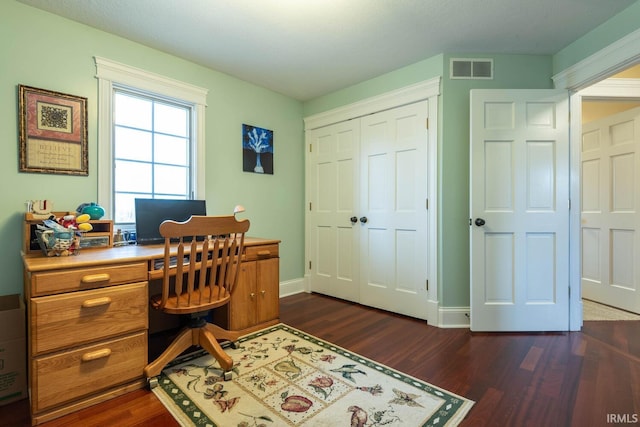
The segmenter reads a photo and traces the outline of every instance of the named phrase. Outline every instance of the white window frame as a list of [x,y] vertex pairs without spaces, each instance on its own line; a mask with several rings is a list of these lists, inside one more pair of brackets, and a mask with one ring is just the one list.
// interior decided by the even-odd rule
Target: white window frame
[[193,104],[192,124],[194,143],[194,148],[191,155],[192,174],[191,178],[194,188],[195,199],[205,199],[205,111],[208,89],[199,87],[96,56],[95,59],[98,83],[98,188],[97,201],[105,210],[105,218],[113,218],[113,128],[112,124],[113,112],[113,86],[118,85],[137,89],[161,96]]

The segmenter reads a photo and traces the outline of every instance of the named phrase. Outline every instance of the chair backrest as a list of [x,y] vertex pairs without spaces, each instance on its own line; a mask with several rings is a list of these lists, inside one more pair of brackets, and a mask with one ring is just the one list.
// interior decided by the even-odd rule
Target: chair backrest
[[[230,298],[238,279],[244,244],[244,237],[251,223],[246,219],[239,221],[233,216],[192,216],[189,220],[182,222],[167,220],[160,225],[160,233],[165,238],[163,273],[162,299],[159,308],[167,312],[179,314],[200,312],[225,304]],[[175,285],[171,287],[171,277],[175,277]]]

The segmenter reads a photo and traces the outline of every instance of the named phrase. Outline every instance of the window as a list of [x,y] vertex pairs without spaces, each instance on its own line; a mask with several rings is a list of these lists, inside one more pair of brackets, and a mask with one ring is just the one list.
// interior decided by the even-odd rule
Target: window
[[115,87],[113,95],[113,168],[113,217],[116,224],[134,223],[134,198],[166,198],[189,199],[194,195],[191,177],[191,161],[192,141],[190,135],[191,107],[152,96],[137,93]]
[[207,90],[173,80],[124,65],[96,57],[99,83],[98,190],[98,202],[106,209],[106,217],[112,218],[119,228],[132,228],[134,220],[134,199],[138,197],[151,198],[204,199],[204,110]]

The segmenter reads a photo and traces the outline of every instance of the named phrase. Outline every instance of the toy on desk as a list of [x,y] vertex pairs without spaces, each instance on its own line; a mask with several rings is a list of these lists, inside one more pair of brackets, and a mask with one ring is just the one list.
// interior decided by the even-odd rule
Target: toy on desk
[[72,229],[82,231],[91,231],[94,227],[88,222],[91,218],[89,214],[82,214],[77,216],[72,214],[70,214],[56,220],[59,224],[68,229]]
[[84,214],[88,214],[91,220],[99,220],[105,215],[105,211],[103,207],[94,202],[84,203],[77,207],[76,212],[79,215]]
[[71,214],[55,219],[53,216],[49,219],[44,220],[42,225],[37,225],[36,233],[40,245],[44,253],[48,256],[65,256],[78,254],[80,247],[80,236],[81,232],[91,231],[93,227],[89,222],[90,218],[89,214],[84,214],[76,216]]
[[50,217],[53,209],[53,203],[49,200],[27,200],[25,203],[27,212],[32,213],[34,218],[41,219],[45,219]]

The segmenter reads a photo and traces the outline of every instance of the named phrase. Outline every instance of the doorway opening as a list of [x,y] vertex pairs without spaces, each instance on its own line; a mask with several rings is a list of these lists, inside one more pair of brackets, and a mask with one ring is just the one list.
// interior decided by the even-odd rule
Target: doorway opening
[[580,183],[581,193],[580,220],[581,244],[580,253],[582,269],[580,273],[583,320],[640,320],[640,274],[636,268],[640,254],[640,191],[637,178],[640,173],[640,70],[638,63],[581,91],[581,112]]

